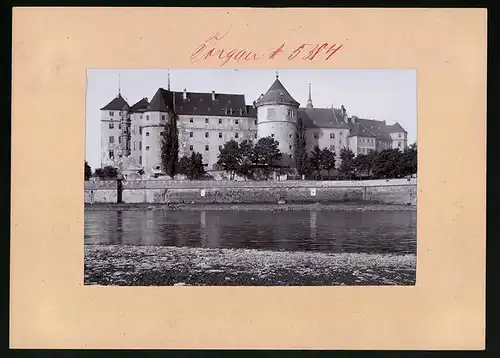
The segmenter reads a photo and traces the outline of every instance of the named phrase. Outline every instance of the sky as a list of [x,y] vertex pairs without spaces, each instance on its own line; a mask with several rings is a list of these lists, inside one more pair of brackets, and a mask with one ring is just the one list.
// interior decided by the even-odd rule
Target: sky
[[[291,95],[303,108],[307,104],[309,83],[311,84],[313,104],[315,108],[345,107],[349,115],[355,115],[362,118],[384,120],[389,124],[399,122],[408,133],[408,144],[415,142],[417,137],[417,75],[415,70],[391,70],[381,69],[373,70],[365,69],[361,70],[351,69],[345,70],[323,69],[170,69],[171,90],[175,91],[208,92],[244,94],[247,104],[251,105],[261,93],[265,93],[278,75],[280,80]],[[123,97],[132,105],[146,96],[150,101],[159,87],[168,88],[168,69],[87,69],[86,121],[86,159],[93,169],[100,167],[100,109],[117,96],[119,87]]]

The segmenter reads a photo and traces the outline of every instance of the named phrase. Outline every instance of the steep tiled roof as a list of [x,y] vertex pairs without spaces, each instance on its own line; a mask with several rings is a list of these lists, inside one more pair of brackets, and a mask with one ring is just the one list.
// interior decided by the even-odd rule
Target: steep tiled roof
[[267,92],[256,101],[256,106],[267,104],[287,104],[292,105],[298,107],[299,103],[293,98],[285,88],[278,78],[276,79]]
[[297,114],[298,118],[302,118],[305,128],[343,128],[347,129],[349,128],[348,124],[344,122],[341,118],[342,118],[336,109],[318,108],[299,108]]
[[351,130],[350,132],[350,136],[355,136],[357,135],[365,137],[374,137],[379,140],[391,140],[389,133],[389,128],[384,121],[380,121],[360,118],[354,117],[356,118],[351,118],[350,125]]
[[131,111],[136,112],[140,112],[144,111],[148,108],[149,104],[149,103],[147,100],[147,98],[144,98],[142,99],[130,107]]
[[125,110],[129,109],[129,105],[121,95],[122,94],[118,94],[118,96],[116,97],[110,102],[105,106],[100,109],[102,110]]
[[166,112],[173,109],[173,92],[166,90],[162,88],[159,88],[151,100],[147,109],[149,111],[157,111]]
[[[164,112],[171,110],[180,115],[241,116],[249,116],[249,108],[246,104],[244,95],[236,94],[203,93],[195,92],[186,92],[186,99],[184,99],[184,93],[171,91],[160,88],[153,97],[148,108],[149,111],[160,111]],[[250,116],[256,117],[256,113]],[[211,99],[214,94],[215,100]]]
[[390,133],[398,133],[402,132],[407,133],[403,128],[397,121],[395,124],[391,125],[388,126],[389,132]]

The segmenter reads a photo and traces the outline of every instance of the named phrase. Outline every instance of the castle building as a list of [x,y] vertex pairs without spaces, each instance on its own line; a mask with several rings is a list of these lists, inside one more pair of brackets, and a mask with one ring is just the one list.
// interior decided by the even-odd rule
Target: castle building
[[146,97],[130,106],[119,91],[118,96],[101,109],[101,166],[115,166],[125,173],[135,173],[141,169],[149,175],[161,172],[161,140],[165,124],[175,118],[177,122],[179,137],[179,158],[185,155],[190,156],[193,151],[201,153],[208,171],[215,170],[219,152],[223,145],[232,139],[239,142],[247,139],[255,142],[260,138],[271,137],[279,142],[279,149],[288,160],[293,164],[294,139],[296,124],[299,117],[303,121],[306,131],[307,151],[312,151],[317,145],[320,149],[327,148],[336,153],[339,164],[341,148],[350,148],[355,155],[365,154],[372,150],[378,151],[389,148],[398,148],[402,150],[407,147],[407,133],[399,123],[389,125],[384,121],[380,121],[349,116],[345,108],[315,108],[313,104],[310,84],[308,100],[305,109],[291,96],[276,74],[276,79],[267,91],[259,96],[251,105],[247,105],[245,95],[239,94],[188,92],[186,88],[182,92],[170,91],[170,82],[167,89],[159,88],[149,103]]

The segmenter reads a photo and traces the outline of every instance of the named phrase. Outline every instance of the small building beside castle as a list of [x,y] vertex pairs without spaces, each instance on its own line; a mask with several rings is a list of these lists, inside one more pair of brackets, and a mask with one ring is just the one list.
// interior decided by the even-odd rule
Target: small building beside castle
[[349,148],[356,154],[365,154],[372,150],[378,151],[389,148],[398,148],[402,150],[407,147],[407,131],[398,123],[389,125],[384,121],[359,118],[354,115],[349,116],[344,106],[337,108],[314,108],[312,100],[310,84],[307,105],[303,108],[286,89],[277,75],[275,80],[267,91],[259,96],[252,105],[248,105],[243,94],[212,93],[188,92],[185,88],[182,92],[170,91],[170,83],[167,90],[160,87],[150,101],[146,97],[130,106],[119,91],[118,96],[101,109],[101,167],[110,165],[117,167],[126,175],[135,175],[142,169],[146,175],[150,175],[161,172],[161,140],[165,124],[176,116],[179,135],[179,158],[185,155],[190,156],[193,151],[201,153],[208,171],[215,170],[219,152],[223,145],[232,139],[239,142],[246,139],[254,141],[264,137],[271,137],[279,142],[279,150],[293,163],[294,139],[297,120],[302,118],[306,131],[308,151],[312,151],[317,145],[320,149],[327,148],[336,153],[339,164],[341,148]]

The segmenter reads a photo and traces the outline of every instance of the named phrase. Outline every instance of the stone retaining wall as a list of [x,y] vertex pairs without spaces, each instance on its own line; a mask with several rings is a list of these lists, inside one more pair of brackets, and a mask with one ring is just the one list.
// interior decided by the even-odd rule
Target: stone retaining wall
[[[191,203],[222,204],[229,203],[233,204],[258,203],[275,203],[282,199],[287,203],[311,203],[318,202],[367,201],[388,204],[401,204],[416,205],[417,192],[416,184],[402,184],[397,181],[382,186],[379,180],[377,186],[373,183],[357,182],[308,181],[262,182],[221,182],[201,181],[197,182],[159,181],[130,181],[123,183],[122,199],[124,203]],[[116,182],[88,182],[85,188],[85,203],[116,203],[117,199]]]

